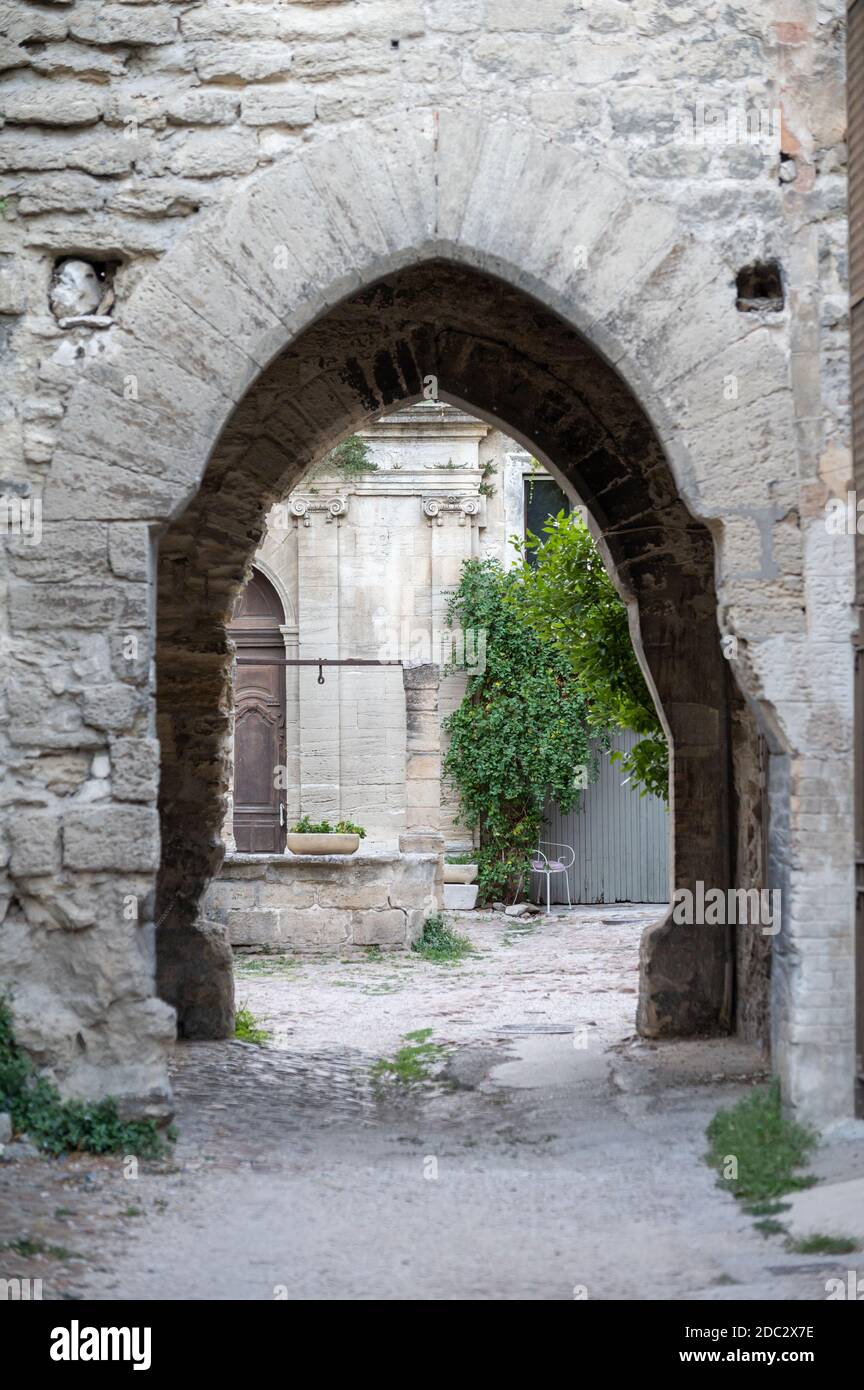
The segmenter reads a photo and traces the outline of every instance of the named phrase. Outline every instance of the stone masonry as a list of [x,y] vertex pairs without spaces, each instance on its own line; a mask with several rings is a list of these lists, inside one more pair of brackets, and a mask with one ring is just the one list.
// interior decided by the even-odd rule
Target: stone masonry
[[[20,1040],[69,1095],[117,1094],[129,1109],[163,1114],[171,1107],[165,1059],[176,1031],[225,1031],[224,940],[199,916],[200,897],[219,866],[229,763],[230,657],[224,623],[262,536],[267,512],[335,442],[437,383],[439,397],[515,437],[585,501],[631,615],[633,635],[674,744],[672,809],[676,883],[728,885],[757,871],[783,894],[783,927],[772,948],[772,1057],[788,1100],[819,1124],[851,1113],[853,1084],[851,724],[852,537],[828,533],[824,508],[849,482],[843,4],[784,0],[753,7],[600,0],[232,3],[54,1],[0,5],[0,374],[3,516],[3,812],[0,966]],[[644,942],[639,1026],[649,1034],[720,1030],[731,1023],[736,945],[722,930],[665,923]],[[753,853],[758,783],[749,754],[757,731],[768,744],[764,857]]]
[[440,906],[440,856],[434,853],[378,852],[357,857],[286,855],[277,856],[233,855],[207,893],[207,917],[226,928],[233,947],[297,953],[340,951],[352,947],[406,948],[419,939],[425,919]]

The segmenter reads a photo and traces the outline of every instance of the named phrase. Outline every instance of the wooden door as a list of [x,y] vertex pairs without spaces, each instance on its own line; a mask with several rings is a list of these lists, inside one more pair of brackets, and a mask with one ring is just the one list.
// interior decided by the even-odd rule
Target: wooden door
[[284,618],[281,602],[272,584],[259,571],[255,571],[238,599],[228,630],[236,645],[238,659],[260,658],[260,664],[237,664],[235,682],[234,785],[233,828],[238,853],[283,853],[285,840],[285,806],[284,775],[278,775],[286,763],[284,642],[281,630]]

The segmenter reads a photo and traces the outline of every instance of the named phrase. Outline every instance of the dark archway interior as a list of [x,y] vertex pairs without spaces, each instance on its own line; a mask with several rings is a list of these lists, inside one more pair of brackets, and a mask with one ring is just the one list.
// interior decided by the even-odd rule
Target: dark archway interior
[[[718,642],[712,536],[686,511],[651,423],[624,382],[585,340],[548,309],[489,274],[433,260],[387,278],[333,307],[272,362],[238,406],[212,454],[198,494],[160,539],[157,658],[163,852],[157,904],[159,992],[177,1006],[181,1036],[224,1036],[230,952],[197,918],[200,895],[222,860],[220,833],[228,777],[227,744],[230,714],[230,653],[225,624],[263,532],[266,513],[335,442],[385,410],[420,397],[432,377],[439,392],[504,425],[567,477],[596,520],[623,591],[638,604],[639,646],[671,735],[674,750],[671,801],[676,886],[730,885],[736,872],[730,705],[746,723]],[[639,1025],[646,1034],[720,1032],[731,1026],[734,946],[725,928],[684,927],[665,922],[643,943]]]

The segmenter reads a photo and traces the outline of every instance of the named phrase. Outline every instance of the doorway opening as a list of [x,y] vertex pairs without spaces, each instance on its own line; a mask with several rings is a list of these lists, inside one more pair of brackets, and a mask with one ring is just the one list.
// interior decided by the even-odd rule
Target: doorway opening
[[[752,715],[734,686],[718,640],[712,535],[687,512],[651,423],[627,386],[600,354],[551,310],[492,274],[442,260],[428,260],[389,276],[335,304],[273,359],[241,400],[213,450],[200,490],[160,540],[157,659],[159,732],[163,757],[160,800],[163,853],[159,882],[158,965],[162,995],[177,1007],[181,1036],[208,1036],[207,1010],[199,1007],[199,992],[209,990],[214,941],[199,917],[202,893],[221,865],[224,809],[230,776],[232,650],[226,623],[263,537],[267,512],[296,487],[313,464],[346,437],[397,406],[427,399],[426,392],[505,431],[583,501],[630,615],[632,637],[672,748],[670,827],[673,886],[695,888],[699,881],[722,889],[764,871],[749,834],[750,864],[740,862],[738,826],[760,816],[751,780],[735,777],[758,740]],[[666,919],[646,933],[641,958],[639,1026],[648,1035],[724,1032],[732,1026],[736,1006],[735,933]],[[737,995],[765,987],[764,961],[752,980],[737,980]]]

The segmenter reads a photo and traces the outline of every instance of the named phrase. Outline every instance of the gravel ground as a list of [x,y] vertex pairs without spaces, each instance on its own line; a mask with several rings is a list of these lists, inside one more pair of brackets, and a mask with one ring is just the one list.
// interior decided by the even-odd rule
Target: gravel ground
[[[650,1044],[634,1036],[639,935],[657,909],[576,909],[525,924],[489,914],[453,923],[473,942],[474,954],[452,966],[377,951],[346,960],[247,956],[238,962],[237,996],[271,1034],[264,1048],[233,1042],[178,1045],[173,1063],[179,1140],[171,1162],[129,1168],[120,1158],[23,1159],[0,1164],[0,1277],[42,1277],[44,1298],[297,1299],[823,1299],[826,1280],[862,1264],[862,1256],[806,1259],[785,1254],[781,1239],[760,1236],[702,1161],[705,1124],[765,1071],[759,1053],[732,1040]],[[424,1078],[409,1084],[372,1069],[406,1045],[405,1035],[428,1029],[434,1046]],[[42,1248],[8,1248],[23,1237]]]

